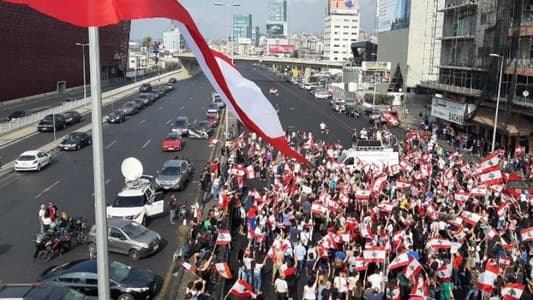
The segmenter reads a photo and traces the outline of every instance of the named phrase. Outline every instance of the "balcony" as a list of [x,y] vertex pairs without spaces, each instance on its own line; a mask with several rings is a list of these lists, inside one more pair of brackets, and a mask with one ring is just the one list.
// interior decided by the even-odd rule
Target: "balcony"
[[464,95],[472,97],[480,97],[481,95],[481,90],[473,88],[469,88],[460,86],[453,85],[440,83],[436,81],[422,81],[419,85],[422,87],[440,91],[450,92],[452,93]]
[[471,8],[473,9],[477,8],[478,4],[478,0],[448,0],[450,1],[446,1],[445,5],[446,6],[438,10],[440,12],[444,12],[457,9],[467,9]]
[[509,37],[514,35],[514,33],[518,31],[519,35],[522,36],[533,36],[533,12],[525,12],[522,16],[521,23],[520,27],[516,28],[509,28],[508,33]]
[[531,58],[521,58],[517,59],[507,59],[505,63],[506,65],[505,70],[505,74],[513,74],[515,69],[515,62],[517,66],[516,71],[516,75],[522,76],[533,77],[533,59]]
[[483,72],[487,71],[487,69],[479,67],[472,66],[470,63],[470,65],[466,64],[462,65],[446,64],[442,64],[437,66],[437,67],[443,69],[450,69],[466,71],[472,71]]

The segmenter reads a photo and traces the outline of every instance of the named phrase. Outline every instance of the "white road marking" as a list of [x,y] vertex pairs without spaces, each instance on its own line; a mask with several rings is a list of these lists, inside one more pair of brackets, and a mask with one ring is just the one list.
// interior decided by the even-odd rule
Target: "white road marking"
[[105,147],[105,150],[107,150],[111,147],[116,143],[118,142],[115,140],[113,141]]
[[34,196],[35,200],[36,199],[40,197],[44,194],[52,189],[52,188],[60,183],[60,181],[59,180],[55,182],[41,191],[41,192]]
[[184,108],[184,106],[182,106],[181,105],[180,110],[183,110]]
[[140,121],[139,124],[142,124],[146,122],[146,120],[144,119]]
[[111,179],[107,179],[105,182],[106,186],[111,180]]
[[148,145],[151,141],[151,139],[149,139],[142,147],[143,149],[147,147],[145,146],[149,146]]
[[172,121],[173,120],[168,120],[166,123],[167,125],[171,123]]
[[290,110],[294,110],[295,108],[294,107],[290,107]]

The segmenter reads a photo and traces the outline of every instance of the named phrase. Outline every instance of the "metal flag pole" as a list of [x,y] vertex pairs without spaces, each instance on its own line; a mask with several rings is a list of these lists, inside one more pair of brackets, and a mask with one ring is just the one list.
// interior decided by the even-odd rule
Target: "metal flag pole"
[[98,298],[105,300],[110,299],[109,272],[108,271],[108,256],[106,210],[105,197],[103,144],[102,123],[101,86],[100,65],[99,36],[98,27],[88,27],[89,41],[90,71],[92,116],[93,154],[94,193],[96,234],[98,286]]

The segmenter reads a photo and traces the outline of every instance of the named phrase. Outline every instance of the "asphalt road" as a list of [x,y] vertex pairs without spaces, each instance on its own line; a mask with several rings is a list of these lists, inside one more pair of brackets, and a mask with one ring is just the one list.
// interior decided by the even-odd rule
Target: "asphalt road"
[[[72,216],[83,216],[88,218],[90,225],[94,223],[92,156],[91,146],[76,152],[54,152],[54,163],[39,173],[13,173],[0,179],[0,243],[0,282],[33,282],[39,274],[50,265],[62,263],[74,259],[88,257],[86,246],[77,247],[46,264],[39,264],[32,259],[33,251],[32,235],[39,230],[37,218],[39,205],[48,201],[54,201],[60,209],[66,211]],[[161,142],[170,130],[170,123],[179,115],[187,115],[191,120],[204,118],[205,108],[210,100],[211,88],[203,76],[199,75],[194,78],[178,82],[176,91],[171,92],[137,115],[131,117],[123,124],[104,124],[104,135],[106,187],[106,198],[111,201],[123,185],[123,179],[120,173],[120,165],[123,159],[133,156],[139,159],[144,165],[144,173],[154,175],[165,160],[173,158],[175,154],[161,152]],[[170,225],[167,215],[149,221],[148,227],[160,233],[167,243],[160,251],[151,257],[134,262],[125,256],[111,254],[109,258],[150,269],[162,277],[166,275],[172,255],[175,249],[177,225]],[[207,147],[207,141],[187,140],[184,150],[179,155],[192,161],[198,170],[203,166],[212,148]],[[51,139],[51,134],[39,134],[2,150],[2,155],[8,159],[9,155],[3,152],[16,153],[32,148],[37,148]],[[200,174],[195,174],[194,180],[184,191],[176,193],[178,201],[192,201],[197,194],[198,186],[195,182]]]

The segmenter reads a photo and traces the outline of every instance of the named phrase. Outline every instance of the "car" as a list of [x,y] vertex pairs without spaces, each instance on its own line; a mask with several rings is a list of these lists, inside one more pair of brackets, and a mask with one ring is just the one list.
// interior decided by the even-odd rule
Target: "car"
[[172,83],[168,83],[162,86],[162,87],[168,90],[167,91],[167,92],[171,91],[175,89],[175,85]]
[[21,154],[15,161],[15,171],[40,171],[44,167],[52,163],[52,158],[50,154],[43,151],[37,150],[29,150],[31,151],[26,151]]
[[166,91],[163,89],[159,87],[155,88],[153,88],[153,90],[149,93],[155,95],[157,99],[161,98],[162,97],[166,94]]
[[184,116],[178,116],[173,126],[172,131],[173,132],[177,133],[182,136],[187,136],[189,132],[190,124],[188,117]]
[[39,283],[34,283],[32,284],[0,284],[0,299],[19,300],[56,300],[54,299],[63,300],[97,300],[97,297],[89,297],[73,289],[67,287],[56,285],[51,285]]
[[8,121],[10,121],[18,119],[26,116],[26,115],[25,111],[14,111],[5,119]]
[[67,126],[66,121],[63,115],[61,114],[50,114],[46,116],[38,123],[37,128],[39,132],[44,132],[58,130],[64,129]]
[[147,105],[147,100],[142,98],[135,98],[131,100],[132,102],[136,103],[140,110],[145,109]]
[[206,114],[206,120],[210,125],[212,128],[216,128],[218,126],[219,122],[219,117],[217,112],[217,114],[213,114],[210,113]]
[[216,103],[209,103],[207,108],[207,112],[210,113],[216,113],[220,111],[221,110],[220,106]]
[[143,93],[144,92],[150,92],[152,89],[152,87],[150,83],[144,83],[140,86],[139,91],[139,92]]
[[215,93],[212,97],[212,103],[214,103],[218,105],[219,106],[219,110],[221,110],[225,108],[225,104],[220,95]]
[[142,93],[134,97],[134,99],[142,99],[145,106],[151,105],[153,103],[158,99],[158,96],[153,93]]
[[[112,299],[122,300],[141,299],[150,299],[155,296],[157,289],[157,284],[155,276],[152,272],[136,266],[131,266],[115,261],[110,260],[108,264],[110,287],[110,295]],[[62,286],[74,289],[88,296],[98,296],[98,289],[97,282],[98,278],[97,271],[97,262],[93,259],[83,259],[67,262],[60,265],[52,266],[47,269],[38,277],[38,281],[48,285]]]
[[139,104],[137,102],[133,101],[129,101],[125,102],[119,110],[120,110],[126,114],[127,115],[133,115],[139,113],[141,109]]
[[168,83],[177,83],[177,79],[173,77],[171,77],[170,79],[169,77]]
[[124,111],[120,110],[117,110],[110,113],[106,116],[106,121],[111,124],[120,123],[126,120],[126,114]]
[[331,98],[332,96],[332,95],[328,90],[320,89],[316,91],[315,90],[314,95],[313,93],[315,99],[326,99],[326,100]]
[[369,116],[373,114],[381,114],[381,110],[380,112],[378,109],[371,107],[367,107],[369,108],[365,108],[364,112],[366,116]]
[[158,187],[155,182],[153,176],[147,175],[142,175],[141,177],[135,180],[125,182],[125,185],[121,191],[117,195],[112,203],[107,208],[107,218],[124,218],[135,221],[141,224],[146,224],[147,217],[153,217],[162,214],[164,211],[164,200],[162,192],[157,192]]
[[206,131],[208,134],[208,136],[211,136],[214,132],[211,125],[210,125],[209,121],[205,120],[202,120],[195,124],[195,127]]
[[63,114],[64,118],[67,125],[72,125],[81,122],[82,118],[81,114],[79,112],[75,111],[68,111],[64,113]]
[[155,182],[160,189],[167,190],[176,190],[180,191],[184,189],[186,184],[192,177],[192,167],[189,161],[177,159],[167,160],[163,165],[162,169],[158,172],[158,176],[156,177]]
[[172,132],[167,135],[162,144],[162,150],[165,151],[181,151],[183,147],[183,140],[182,140],[180,135],[176,133]]
[[[161,247],[161,237],[157,232],[153,231],[138,223],[130,220],[122,219],[107,219],[108,237],[108,250],[111,252],[128,255],[133,260],[137,260],[155,253]],[[96,253],[96,225],[93,225],[88,236],[88,243],[89,253]]]
[[360,114],[355,104],[350,104],[346,103],[345,106],[345,111],[344,111],[347,116],[352,117],[359,118],[360,116]]
[[72,132],[63,139],[59,146],[61,150],[78,150],[85,146],[91,145],[92,143],[92,139],[90,135],[84,132]]

